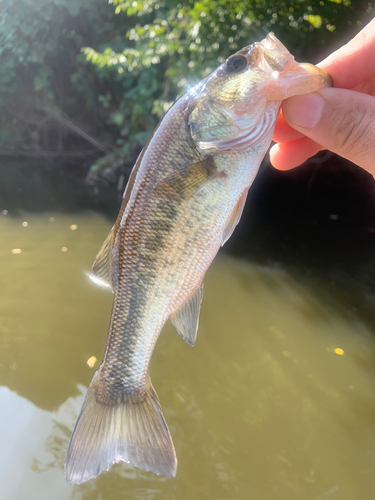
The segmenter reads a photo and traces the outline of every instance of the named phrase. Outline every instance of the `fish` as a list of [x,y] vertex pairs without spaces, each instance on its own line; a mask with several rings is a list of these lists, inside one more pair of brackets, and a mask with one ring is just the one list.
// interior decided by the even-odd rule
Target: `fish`
[[114,294],[113,306],[104,358],[89,387],[70,440],[65,466],[67,483],[79,484],[97,476],[114,464],[122,461],[171,479],[176,475],[177,461],[174,445],[149,375],[149,364],[157,339],[166,321],[170,319],[180,335],[191,347],[195,344],[203,292],[204,275],[219,250],[231,236],[241,217],[248,192],[270,143],[282,100],[295,95],[312,92],[333,84],[328,73],[311,64],[298,62],[272,32],[262,41],[253,43],[232,55],[211,74],[189,90],[171,106],[153,133],[137,159],[125,189],[118,217],[96,258],[92,270],[93,280],[111,287]]

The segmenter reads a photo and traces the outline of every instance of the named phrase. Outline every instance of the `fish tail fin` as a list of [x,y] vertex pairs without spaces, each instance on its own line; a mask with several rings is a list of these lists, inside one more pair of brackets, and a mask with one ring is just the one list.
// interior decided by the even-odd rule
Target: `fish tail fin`
[[145,470],[169,477],[176,477],[177,460],[172,440],[161,410],[157,395],[149,378],[146,391],[111,399],[108,388],[97,371],[90,385],[82,408],[71,437],[65,465],[65,473],[67,482],[71,484],[79,484],[97,476],[103,471],[109,469],[112,464],[123,461]]

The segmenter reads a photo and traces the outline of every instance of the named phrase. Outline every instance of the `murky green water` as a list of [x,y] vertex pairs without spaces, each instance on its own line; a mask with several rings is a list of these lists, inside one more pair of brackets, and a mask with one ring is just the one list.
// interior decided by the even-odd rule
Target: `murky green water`
[[134,500],[292,500],[374,500],[375,493],[375,333],[323,292],[318,296],[279,269],[264,268],[220,256],[207,273],[198,339],[195,348],[188,346],[168,323],[162,333],[152,360],[151,375],[173,437],[179,461],[178,475],[173,481],[121,464],[83,485],[72,487],[64,483],[63,464],[70,434],[94,370],[88,367],[87,360],[94,355],[100,362],[104,349],[113,294],[91,283],[87,276],[96,253],[111,226],[110,222],[96,214],[66,215],[46,213],[41,215],[24,214],[17,218],[0,215],[0,500],[7,500]]

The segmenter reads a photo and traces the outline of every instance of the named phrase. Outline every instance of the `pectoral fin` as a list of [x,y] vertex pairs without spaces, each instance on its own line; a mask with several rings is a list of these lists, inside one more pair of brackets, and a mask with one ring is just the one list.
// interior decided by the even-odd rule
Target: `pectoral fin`
[[188,344],[194,346],[196,339],[199,319],[199,315],[203,294],[203,282],[192,297],[183,305],[181,309],[170,318],[177,331]]
[[239,222],[243,212],[247,197],[248,189],[246,189],[242,194],[238,200],[229,218],[226,223],[223,234],[221,246],[223,246],[232,234],[235,228]]
[[111,256],[112,244],[114,236],[114,228],[112,228],[97,255],[93,264],[90,277],[95,282],[102,285],[112,287],[111,278]]
[[206,183],[212,179],[218,178],[227,176],[224,172],[219,172],[216,168],[212,157],[208,157],[207,159],[190,165],[170,175],[162,181],[158,183],[153,193],[178,201],[187,199],[198,192]]

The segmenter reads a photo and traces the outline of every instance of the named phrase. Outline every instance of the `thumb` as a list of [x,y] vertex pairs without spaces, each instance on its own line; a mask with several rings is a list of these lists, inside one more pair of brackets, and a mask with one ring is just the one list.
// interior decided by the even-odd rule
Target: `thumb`
[[292,97],[283,103],[283,115],[288,124],[323,147],[332,151],[344,157],[369,171],[374,175],[375,171],[375,97],[354,91],[335,88],[325,88],[316,93]]

